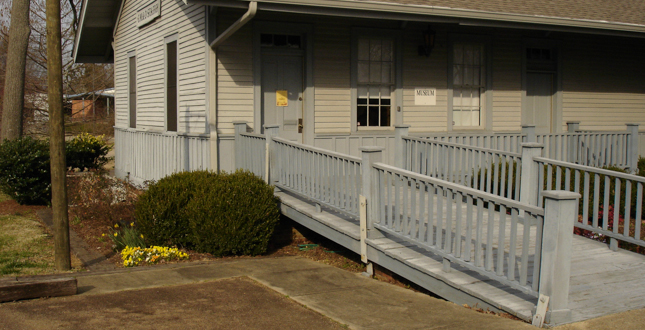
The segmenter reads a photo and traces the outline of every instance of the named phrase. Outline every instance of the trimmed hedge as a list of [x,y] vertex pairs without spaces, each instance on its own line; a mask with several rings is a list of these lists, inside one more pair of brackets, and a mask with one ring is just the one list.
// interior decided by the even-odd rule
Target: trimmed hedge
[[220,175],[216,180],[212,180],[209,186],[202,186],[200,197],[192,200],[188,206],[191,228],[193,232],[193,242],[197,251],[210,253],[216,256],[229,255],[258,255],[266,252],[267,246],[280,217],[280,213],[277,204],[278,200],[273,193],[273,187],[268,185],[261,179],[246,171],[239,170],[234,173]]
[[145,237],[148,244],[167,245],[176,245],[192,248],[199,252],[207,252],[216,256],[231,255],[257,255],[266,252],[269,239],[272,235],[280,216],[276,198],[273,193],[273,188],[248,171],[238,171],[234,173],[216,173],[204,171],[176,173],[149,186],[148,191],[141,195],[137,203],[135,214],[138,228]]
[[0,190],[15,200],[20,204],[27,204],[46,205],[50,203],[51,197],[51,181],[50,168],[49,145],[48,141],[38,140],[29,137],[26,137],[13,140],[6,140],[0,144]]
[[209,184],[217,174],[205,171],[197,171],[195,172],[183,172],[174,174],[164,178],[150,185],[147,190],[140,196],[135,206],[135,217],[139,230],[144,236],[148,244],[164,246],[190,246],[192,241],[187,208],[188,203],[195,198],[199,198],[198,187]]

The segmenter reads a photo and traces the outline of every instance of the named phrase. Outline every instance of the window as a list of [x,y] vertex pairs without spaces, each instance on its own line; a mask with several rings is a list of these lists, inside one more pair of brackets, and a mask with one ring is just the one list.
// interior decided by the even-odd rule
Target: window
[[391,126],[392,93],[395,81],[394,40],[390,38],[368,37],[359,37],[358,40],[356,85],[357,89],[357,114],[356,118],[358,127],[384,127]]
[[300,35],[295,35],[273,34],[261,34],[260,39],[261,47],[276,47],[283,48],[300,49],[301,47],[302,39]]
[[129,63],[128,67],[129,71],[129,81],[128,85],[129,95],[129,128],[136,128],[136,56],[129,56]]
[[167,72],[166,81],[166,121],[167,131],[177,131],[177,54],[177,40],[166,43]]
[[472,43],[454,43],[453,47],[452,68],[452,75],[453,95],[452,104],[453,126],[458,127],[478,127],[482,125],[482,96],[485,91],[485,81],[484,48],[482,44]]

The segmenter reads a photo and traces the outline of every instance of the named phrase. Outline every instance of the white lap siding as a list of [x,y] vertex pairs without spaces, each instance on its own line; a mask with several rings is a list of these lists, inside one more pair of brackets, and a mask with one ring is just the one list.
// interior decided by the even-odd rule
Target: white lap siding
[[137,27],[136,16],[138,10],[150,1],[125,1],[116,30],[114,41],[115,56],[116,116],[116,127],[128,127],[128,75],[128,52],[135,51],[137,67],[137,129],[160,131],[164,131],[165,115],[165,46],[164,37],[178,34],[178,91],[179,95],[178,132],[198,134],[206,133],[206,75],[205,7],[200,5],[185,5],[181,1],[169,0],[161,1],[161,16],[151,23],[142,27]]

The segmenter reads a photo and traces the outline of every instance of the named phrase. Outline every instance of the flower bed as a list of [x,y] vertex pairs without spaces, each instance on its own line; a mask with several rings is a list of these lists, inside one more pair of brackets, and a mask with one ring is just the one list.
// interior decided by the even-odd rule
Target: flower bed
[[188,254],[182,252],[175,248],[155,246],[148,248],[132,247],[126,246],[121,252],[124,267],[132,267],[144,264],[156,264],[169,261],[180,260],[186,260],[189,258]]

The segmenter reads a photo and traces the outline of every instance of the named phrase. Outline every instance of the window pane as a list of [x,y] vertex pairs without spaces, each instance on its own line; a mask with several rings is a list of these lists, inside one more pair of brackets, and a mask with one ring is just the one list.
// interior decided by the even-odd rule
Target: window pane
[[370,82],[369,62],[365,61],[359,61],[358,64],[358,82],[361,83],[366,83]]
[[461,65],[454,65],[453,70],[453,81],[454,85],[462,85],[463,83],[462,77],[463,75],[463,69]]
[[381,101],[381,105],[391,105],[391,100],[388,98],[382,98]]
[[461,110],[454,110],[453,113],[453,118],[454,126],[462,126],[461,115]]
[[472,67],[468,65],[464,67],[464,73],[463,84],[466,85],[473,85],[473,67]]
[[370,40],[370,60],[373,61],[381,61],[381,40],[375,39],[377,40],[374,39]]
[[358,106],[357,109],[357,125],[360,126],[367,126],[367,107],[365,106]]
[[471,65],[474,63],[473,56],[473,47],[471,46],[465,46],[464,49],[464,64],[467,65]]
[[472,126],[472,119],[471,114],[472,112],[468,110],[461,110],[461,125],[464,126]]
[[392,40],[383,40],[382,43],[382,60],[385,61],[392,61],[393,57],[393,53]]
[[462,90],[457,88],[453,90],[453,108],[457,109],[461,109],[462,99],[461,94],[462,96]]
[[370,65],[370,83],[381,83],[381,68],[382,66],[380,62],[371,62]]
[[358,60],[365,60],[365,61],[369,60],[369,40],[367,39],[359,39],[358,42]]
[[473,85],[480,86],[481,86],[481,78],[480,80],[481,67],[475,67],[473,71]]
[[385,62],[383,62],[382,67],[382,71],[381,82],[385,84],[393,83],[392,82],[391,75],[392,67],[391,63]]
[[474,109],[479,109],[480,105],[480,94],[479,89],[473,89],[472,92],[471,101],[471,105],[473,108]]
[[288,43],[290,48],[300,48],[301,44],[301,37],[299,36],[288,36]]
[[274,45],[277,46],[286,46],[287,44],[287,36],[285,35],[274,35]]
[[381,113],[380,126],[390,126],[390,107],[388,106],[381,106]]
[[370,106],[369,109],[369,126],[379,126],[379,106]]
[[475,46],[473,50],[473,64],[478,65],[480,65],[481,61],[481,47],[477,46]]
[[479,126],[480,124],[480,111],[478,110],[473,110],[471,113],[471,125],[474,126]]
[[273,44],[273,35],[271,34],[261,34],[261,45],[264,46],[272,46]]
[[453,63],[456,64],[463,64],[463,46],[458,44],[455,44],[454,48]]

